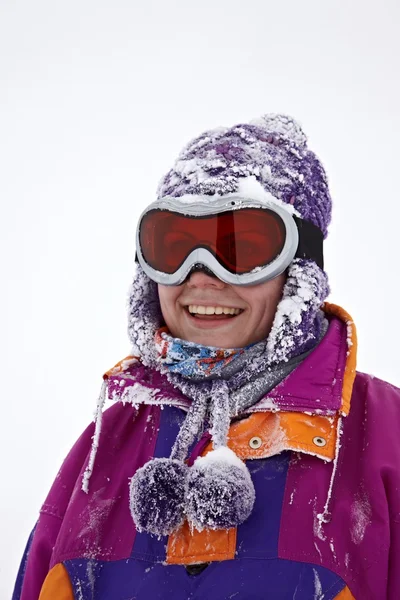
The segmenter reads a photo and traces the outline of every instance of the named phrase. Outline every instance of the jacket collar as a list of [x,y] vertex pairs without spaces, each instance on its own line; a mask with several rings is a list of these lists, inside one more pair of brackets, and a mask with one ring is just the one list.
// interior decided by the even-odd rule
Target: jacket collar
[[[349,413],[352,388],[356,371],[356,363],[357,341],[356,330],[351,318],[341,307],[326,303],[322,307],[329,320],[328,331],[317,347],[290,375],[246,412],[273,411],[279,410],[311,413],[321,415],[333,415],[338,411],[345,416]],[[108,381],[108,399],[126,402],[153,404],[171,404],[178,405],[185,409],[190,405],[190,401],[168,381],[167,377],[154,370],[144,367],[138,357],[130,355],[119,362],[102,376]]]
[[356,363],[357,341],[356,330],[351,318],[343,309],[333,304],[324,303],[323,309],[329,320],[329,328],[321,342],[288,377],[279,384],[257,403],[249,409],[249,412],[257,412],[261,410],[274,410],[309,412],[319,415],[332,415],[338,412],[345,416],[349,413],[352,389],[356,372]]

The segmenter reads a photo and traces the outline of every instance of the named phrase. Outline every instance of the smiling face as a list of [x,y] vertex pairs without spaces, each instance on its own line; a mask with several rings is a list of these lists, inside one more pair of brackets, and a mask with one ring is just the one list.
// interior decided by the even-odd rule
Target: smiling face
[[181,286],[166,286],[159,284],[158,289],[162,313],[166,324],[172,336],[203,345],[224,348],[237,348],[246,346],[266,338],[271,329],[277,306],[281,298],[286,276],[282,274],[272,280],[253,286],[240,286],[230,285],[202,271],[194,271]]

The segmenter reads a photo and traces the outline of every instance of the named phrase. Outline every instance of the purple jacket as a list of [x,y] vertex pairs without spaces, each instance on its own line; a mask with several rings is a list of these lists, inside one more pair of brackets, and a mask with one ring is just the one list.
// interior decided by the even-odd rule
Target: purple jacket
[[[305,600],[316,599],[398,600],[400,596],[400,390],[380,380],[355,371],[356,342],[354,329],[346,312],[332,305],[325,306],[330,322],[328,332],[317,348],[280,384],[250,410],[247,416],[231,425],[229,444],[247,464],[256,489],[256,503],[250,518],[235,530],[191,532],[185,523],[179,532],[160,539],[136,531],[129,511],[128,482],[137,469],[153,457],[168,456],[190,402],[166,378],[133,360],[120,363],[107,374],[109,397],[118,400],[103,416],[103,428],[88,495],[81,490],[82,477],[90,454],[93,424],[86,429],[67,457],[40,512],[40,516],[27,547],[17,579],[13,600],[81,599],[112,600],[172,599],[243,600],[268,598]],[[206,433],[192,449],[192,458],[209,450],[209,437]],[[254,436],[261,438],[262,445],[255,449],[249,442]]]

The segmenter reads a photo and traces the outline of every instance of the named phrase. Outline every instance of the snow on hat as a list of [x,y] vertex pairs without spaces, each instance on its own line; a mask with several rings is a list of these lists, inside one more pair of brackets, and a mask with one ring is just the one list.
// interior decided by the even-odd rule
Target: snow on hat
[[228,128],[220,128],[205,132],[190,142],[182,151],[174,165],[161,181],[158,190],[158,197],[168,196],[179,197],[186,195],[223,195],[237,192],[244,179],[250,178],[256,181],[277,200],[293,207],[302,218],[311,222],[320,228],[326,238],[331,215],[331,202],[326,174],[319,160],[307,146],[307,139],[299,124],[289,116],[277,114],[268,114],[247,124],[241,124]]

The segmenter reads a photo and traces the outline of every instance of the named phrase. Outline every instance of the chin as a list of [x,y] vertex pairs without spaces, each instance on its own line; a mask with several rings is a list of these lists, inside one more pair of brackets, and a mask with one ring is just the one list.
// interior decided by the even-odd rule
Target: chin
[[242,347],[247,344],[244,342],[240,343],[238,339],[228,337],[220,333],[220,334],[215,333],[215,335],[203,335],[199,334],[195,336],[191,336],[190,341],[206,346],[210,346],[224,349],[233,348],[237,348]]

